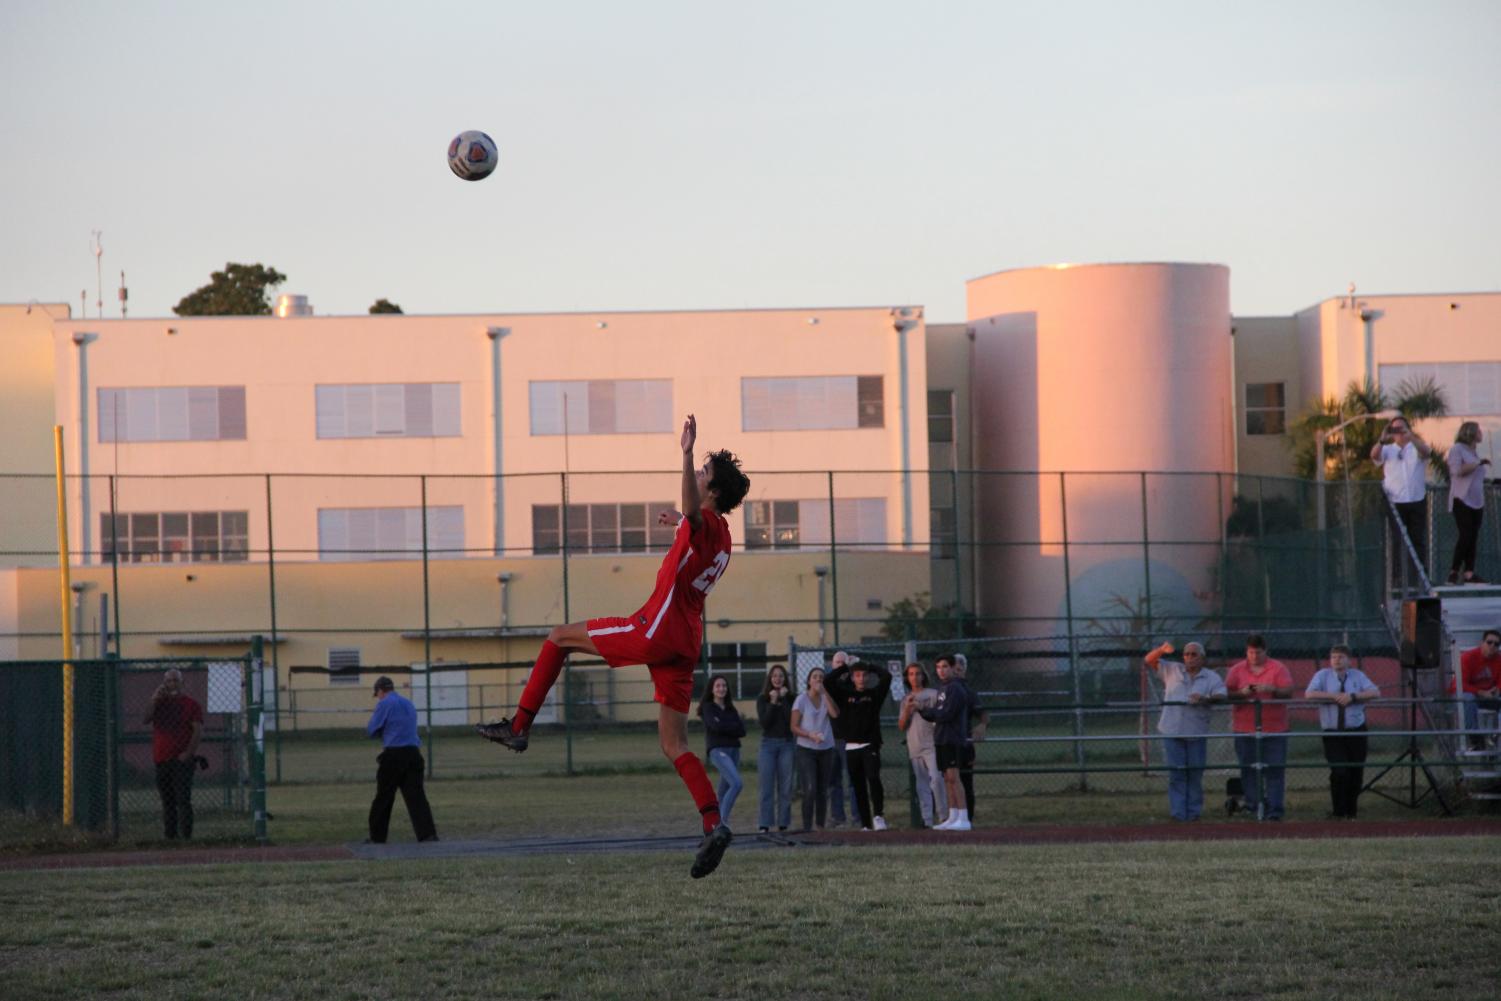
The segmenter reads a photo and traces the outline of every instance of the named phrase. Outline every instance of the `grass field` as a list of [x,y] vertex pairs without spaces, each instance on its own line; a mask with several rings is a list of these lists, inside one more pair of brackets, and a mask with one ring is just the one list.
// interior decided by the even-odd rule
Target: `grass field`
[[[566,777],[567,744],[557,732],[541,732],[525,755],[516,755],[467,733],[441,731],[433,756],[438,776],[426,784],[441,835],[449,837],[666,835],[694,831],[697,817],[675,773],[659,753],[654,731],[618,728],[584,731],[573,736],[575,776]],[[976,780],[979,821],[986,826],[1028,824],[1140,824],[1166,821],[1165,777],[1135,768],[1136,741],[1090,744],[1090,766],[1118,769],[1091,773],[1086,791],[1079,791],[1070,743],[983,745]],[[269,835],[278,844],[324,844],[361,839],[373,790],[377,746],[355,734],[337,733],[286,738],[283,749],[283,782],[268,787]],[[1290,820],[1322,819],[1328,811],[1327,774],[1316,741],[1302,741],[1288,774]],[[252,833],[248,814],[224,809],[225,791],[208,784],[195,790],[199,841],[244,841]],[[0,851],[31,851],[99,844],[51,825],[0,814]],[[158,844],[160,816],[155,789],[142,787],[122,794],[122,847]],[[896,827],[909,825],[909,774],[903,746],[892,743],[883,752],[888,820]],[[759,777],[754,768],[758,739],[752,733],[742,750],[745,785],[733,817],[737,831],[755,827]],[[1411,811],[1368,792],[1361,801],[1364,819],[1395,820],[1437,813],[1433,799]],[[1230,751],[1222,742],[1219,765],[1206,774],[1206,810],[1214,815],[1221,807]],[[400,802],[393,815],[392,840],[409,840],[412,831]],[[985,775],[983,768],[1049,766],[1062,771]],[[1382,787],[1406,793],[1406,770],[1389,774]],[[1396,756],[1391,738],[1373,742],[1373,759]],[[795,804],[793,826],[801,821]]]
[[0,960],[6,997],[46,1000],[100,995],[118,999],[241,998],[919,999],[998,998],[1451,998],[1487,995],[1501,979],[1501,955],[1492,939],[1501,917],[1494,874],[1501,838],[1441,838],[1335,842],[1205,843],[1025,847],[809,848],[734,852],[709,881],[687,879],[687,858],[672,854],[319,863],[7,873],[0,880]]

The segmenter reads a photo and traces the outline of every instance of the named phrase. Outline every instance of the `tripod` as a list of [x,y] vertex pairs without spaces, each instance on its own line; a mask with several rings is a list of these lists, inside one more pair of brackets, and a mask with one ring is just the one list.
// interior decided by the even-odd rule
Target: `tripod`
[[[1415,808],[1430,795],[1434,796],[1446,817],[1453,812],[1443,793],[1440,784],[1427,763],[1418,741],[1419,693],[1417,669],[1405,665],[1401,667],[1404,683],[1404,691],[1408,701],[1408,743],[1406,749],[1390,764],[1367,782],[1361,789],[1362,793],[1369,791],[1408,808]],[[1409,783],[1405,799],[1375,787],[1381,778],[1404,763],[1408,761]],[[1421,714],[1428,729],[1435,729],[1426,705],[1421,707]],[[1420,793],[1418,789],[1417,774],[1420,769],[1428,786]]]

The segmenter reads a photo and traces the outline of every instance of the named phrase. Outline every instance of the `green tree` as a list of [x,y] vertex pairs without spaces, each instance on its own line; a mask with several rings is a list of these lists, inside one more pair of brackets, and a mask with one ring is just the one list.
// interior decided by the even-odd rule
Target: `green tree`
[[176,315],[183,316],[271,315],[270,290],[284,282],[287,276],[261,264],[247,265],[230,262],[223,271],[213,272],[209,283],[183,297],[174,308]]
[[[1449,407],[1442,391],[1432,378],[1401,383],[1392,394],[1373,381],[1351,382],[1343,398],[1328,397],[1293,420],[1288,429],[1288,443],[1293,453],[1295,473],[1310,480],[1316,477],[1316,431],[1333,427],[1353,417],[1396,409],[1414,425],[1423,418],[1446,416]],[[1325,442],[1325,480],[1336,481],[1348,476],[1358,480],[1380,479],[1382,471],[1368,458],[1372,447],[1380,438],[1386,425],[1382,420],[1372,419],[1352,423]],[[1430,463],[1441,478],[1447,477],[1443,448],[1434,446]]]
[[403,314],[402,308],[397,304],[391,302],[387,299],[383,297],[377,300],[374,304],[370,306],[368,312],[371,314]]
[[908,640],[940,640],[981,636],[974,614],[963,611],[958,605],[932,606],[930,592],[922,592],[892,603],[881,629],[881,635],[892,642],[904,642]]

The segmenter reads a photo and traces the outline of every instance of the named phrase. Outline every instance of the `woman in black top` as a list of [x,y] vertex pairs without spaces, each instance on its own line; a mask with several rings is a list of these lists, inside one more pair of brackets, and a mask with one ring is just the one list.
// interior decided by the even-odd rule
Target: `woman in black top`
[[717,792],[721,822],[726,827],[730,826],[730,813],[743,785],[739,770],[740,738],[746,735],[745,726],[730,697],[727,679],[722,676],[714,676],[697,710],[705,725],[707,750],[710,762],[721,773]]
[[779,830],[786,831],[790,825],[795,749],[795,740],[791,728],[792,699],[787,674],[783,665],[776,664],[767,674],[762,691],[757,699],[757,715],[763,733],[758,755],[759,808],[758,829],[765,834],[775,822]]

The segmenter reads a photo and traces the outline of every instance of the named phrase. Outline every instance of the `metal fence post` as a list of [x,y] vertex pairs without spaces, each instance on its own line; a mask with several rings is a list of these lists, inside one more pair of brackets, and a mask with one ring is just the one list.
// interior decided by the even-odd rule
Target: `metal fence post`
[[[563,598],[563,616],[565,623],[570,621],[569,580],[568,508],[569,492],[568,472],[560,473],[561,506],[560,514]],[[564,653],[562,694],[558,702],[562,709],[565,734],[565,775],[575,775],[573,750],[571,659]]]
[[[118,524],[116,512],[116,476],[112,473],[109,478],[111,531],[111,584],[114,596],[113,604],[114,630],[114,652],[117,657],[121,655],[121,635],[119,577],[119,551]],[[101,651],[102,655],[108,651]]]
[[[1059,477],[1063,558],[1065,581],[1065,604],[1068,651],[1073,690],[1075,738],[1081,738],[1084,734],[1082,703],[1082,683],[1078,660],[1072,601],[1066,490],[1066,473],[1060,472]],[[1079,769],[1079,791],[1087,791],[1088,785],[1084,746],[1082,739],[1076,739],[1074,743],[1076,764]]]
[[423,621],[426,727],[428,741],[427,768],[428,779],[434,775],[435,741],[432,723],[432,706],[434,699],[434,673],[432,669],[430,602],[427,475],[419,476],[421,511]]
[[1256,699],[1253,703],[1254,721],[1254,750],[1253,773],[1256,778],[1256,788],[1257,796],[1256,815],[1258,821],[1264,820],[1266,796],[1266,777],[1264,769],[1263,745],[1262,702]]
[[830,540],[830,573],[832,593],[833,646],[838,647],[840,643],[839,630],[839,597],[835,508],[834,473],[830,469],[827,473],[827,493],[830,512],[829,518]]
[[263,677],[264,665],[264,638],[257,634],[252,639],[251,655],[246,662],[245,696],[246,700],[247,745],[250,759],[251,801],[255,839],[264,843],[267,839],[266,781],[264,755]]
[[278,630],[272,479],[271,474],[265,474],[268,579],[272,661],[275,746],[275,779],[280,784],[282,777],[282,754],[281,737],[282,725],[279,692]]

